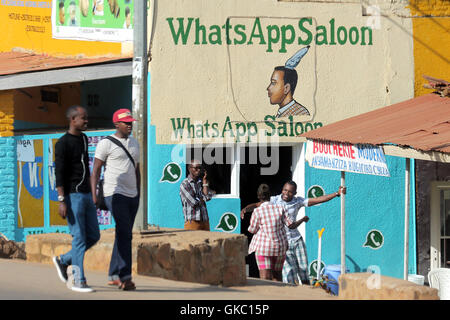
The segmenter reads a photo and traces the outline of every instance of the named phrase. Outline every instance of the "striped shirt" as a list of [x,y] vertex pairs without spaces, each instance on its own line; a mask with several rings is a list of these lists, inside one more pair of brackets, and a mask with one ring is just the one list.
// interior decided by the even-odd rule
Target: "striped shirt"
[[252,215],[249,228],[248,229],[249,232],[255,234],[252,239],[249,248],[249,254],[255,251],[257,255],[268,256],[281,256],[285,255],[288,245],[287,237],[286,233],[285,226],[290,225],[293,221],[289,219],[283,206],[272,204],[268,202],[264,202],[261,206],[255,209]]
[[279,109],[276,118],[285,117],[292,115],[305,115],[309,116],[310,114],[308,110],[303,106],[294,100],[293,99],[290,103],[283,107]]
[[[301,197],[295,197],[289,202],[284,201],[281,194],[276,196],[272,196],[270,199],[270,203],[280,205],[282,205],[287,212],[288,216],[292,221],[296,221],[299,210],[303,207],[308,207],[308,200]],[[300,239],[301,235],[297,228],[295,229],[290,229],[286,227],[288,241],[294,241]]]
[[[210,200],[212,197],[211,193],[205,196],[202,191],[203,184],[201,179],[195,181],[189,176],[181,182],[180,190],[180,194],[182,205],[184,217],[185,221],[209,221],[208,214],[205,202]],[[201,203],[200,199],[205,200]]]

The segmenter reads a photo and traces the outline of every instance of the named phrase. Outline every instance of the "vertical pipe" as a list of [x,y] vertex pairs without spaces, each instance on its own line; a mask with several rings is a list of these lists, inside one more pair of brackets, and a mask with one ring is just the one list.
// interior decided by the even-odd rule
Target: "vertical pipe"
[[410,188],[410,159],[406,157],[405,178],[405,214],[404,221],[405,219],[404,231],[404,273],[403,271],[404,280],[408,280],[408,272],[409,250],[409,208],[410,196],[409,192]]
[[[341,274],[345,274],[346,267],[345,264],[345,194],[341,194]],[[341,186],[345,188],[345,172],[341,170]]]
[[147,181],[148,183],[147,152],[147,124],[148,120],[147,107],[148,60],[147,53],[147,7],[148,1],[144,0],[134,0],[133,31],[133,60],[132,83],[132,97],[133,117],[139,121],[133,122],[133,134],[139,143],[140,149],[140,157],[139,161],[141,170],[140,201],[139,208],[136,217],[134,228],[140,230],[146,230],[148,226],[148,214],[147,210],[148,206]]

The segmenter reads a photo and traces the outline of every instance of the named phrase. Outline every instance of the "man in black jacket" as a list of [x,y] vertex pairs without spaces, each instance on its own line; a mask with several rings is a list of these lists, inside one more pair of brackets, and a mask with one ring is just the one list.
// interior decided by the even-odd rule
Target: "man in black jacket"
[[64,283],[68,283],[67,267],[72,264],[74,282],[70,287],[73,291],[82,292],[93,292],[94,290],[87,285],[83,265],[85,252],[99,240],[100,235],[96,209],[93,203],[91,194],[87,136],[82,131],[86,130],[88,121],[86,109],[80,106],[72,106],[67,110],[66,115],[70,123],[69,131],[59,139],[55,146],[55,163],[56,183],[59,205],[59,213],[62,218],[67,220],[72,237],[72,249],[65,254],[53,258],[59,277]]

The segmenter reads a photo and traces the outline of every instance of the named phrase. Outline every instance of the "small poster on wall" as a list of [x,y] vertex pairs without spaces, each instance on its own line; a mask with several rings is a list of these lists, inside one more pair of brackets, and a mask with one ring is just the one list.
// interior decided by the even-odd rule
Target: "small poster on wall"
[[56,0],[52,2],[52,32],[53,38],[60,39],[84,40],[114,42],[133,41],[133,0]]

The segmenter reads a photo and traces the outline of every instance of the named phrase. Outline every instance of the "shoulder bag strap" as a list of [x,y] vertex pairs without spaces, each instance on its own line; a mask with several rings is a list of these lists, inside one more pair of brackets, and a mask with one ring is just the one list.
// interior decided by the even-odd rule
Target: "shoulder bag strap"
[[135,163],[135,162],[131,155],[128,151],[123,145],[120,141],[115,138],[111,136],[106,136],[105,138],[111,141],[123,149],[127,155],[130,159],[134,167],[136,166]]

